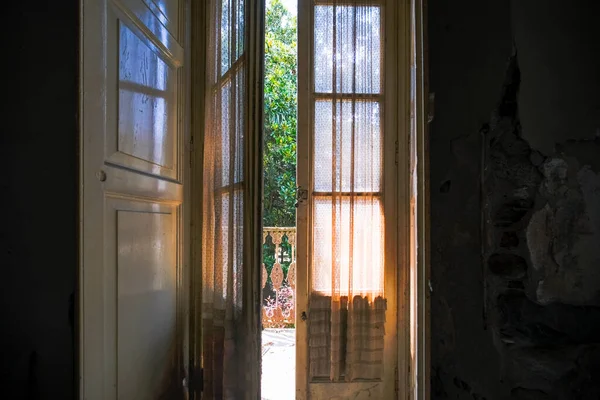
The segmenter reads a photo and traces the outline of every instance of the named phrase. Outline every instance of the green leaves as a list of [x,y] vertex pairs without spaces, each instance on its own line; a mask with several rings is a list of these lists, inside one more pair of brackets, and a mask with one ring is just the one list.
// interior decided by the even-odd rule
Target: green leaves
[[271,0],[268,6],[266,15],[264,104],[265,108],[264,157],[263,161],[264,173],[264,226],[295,226],[296,159],[297,93],[297,39],[296,18],[292,16],[278,0]]

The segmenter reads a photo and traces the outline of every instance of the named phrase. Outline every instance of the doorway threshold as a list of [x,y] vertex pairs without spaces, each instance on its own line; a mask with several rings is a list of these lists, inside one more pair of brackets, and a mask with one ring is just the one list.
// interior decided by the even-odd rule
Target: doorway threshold
[[295,345],[295,328],[282,329],[269,328],[262,330],[262,359],[261,400],[295,400],[295,354],[296,350]]

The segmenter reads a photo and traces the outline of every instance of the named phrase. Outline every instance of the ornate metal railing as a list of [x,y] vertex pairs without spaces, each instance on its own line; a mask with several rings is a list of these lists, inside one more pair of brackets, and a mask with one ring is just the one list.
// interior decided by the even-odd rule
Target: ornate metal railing
[[264,328],[290,328],[295,326],[295,294],[296,262],[296,227],[264,227],[263,232],[263,254],[262,275],[263,307],[262,322]]

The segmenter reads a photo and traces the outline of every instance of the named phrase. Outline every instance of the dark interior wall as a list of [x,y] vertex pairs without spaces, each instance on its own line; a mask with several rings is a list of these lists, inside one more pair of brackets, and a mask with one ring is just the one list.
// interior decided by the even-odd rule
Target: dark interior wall
[[3,169],[0,184],[3,209],[0,227],[0,262],[2,273],[0,280],[0,397],[7,399],[74,399],[74,342],[70,309],[76,281],[77,255],[77,196],[78,130],[77,125],[78,1],[46,1],[10,2],[3,6],[4,76],[3,124],[0,151]]
[[432,399],[600,399],[600,95],[600,4],[594,1],[429,0],[430,91],[435,92],[435,118],[430,127],[431,164],[432,332]]

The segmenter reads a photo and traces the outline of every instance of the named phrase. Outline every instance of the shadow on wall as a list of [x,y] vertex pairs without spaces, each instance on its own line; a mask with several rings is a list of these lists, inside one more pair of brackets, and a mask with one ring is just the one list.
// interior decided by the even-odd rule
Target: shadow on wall
[[600,73],[600,26],[595,22],[600,16],[600,3],[589,1],[567,3],[551,0],[543,2],[467,1],[458,3],[441,0],[429,0],[431,90],[436,93],[436,117],[431,127],[432,233],[432,399],[600,399],[600,197]]
[[4,105],[3,131],[0,140],[0,159],[3,164],[0,189],[3,214],[0,224],[0,299],[0,397],[4,399],[57,399],[66,400],[75,398],[75,355],[73,310],[78,254],[77,229],[78,170],[78,34],[78,1],[59,1],[41,0],[32,2],[9,2],[3,8],[2,15],[7,23],[3,24],[4,52],[10,55],[6,61],[8,70],[3,88]]

